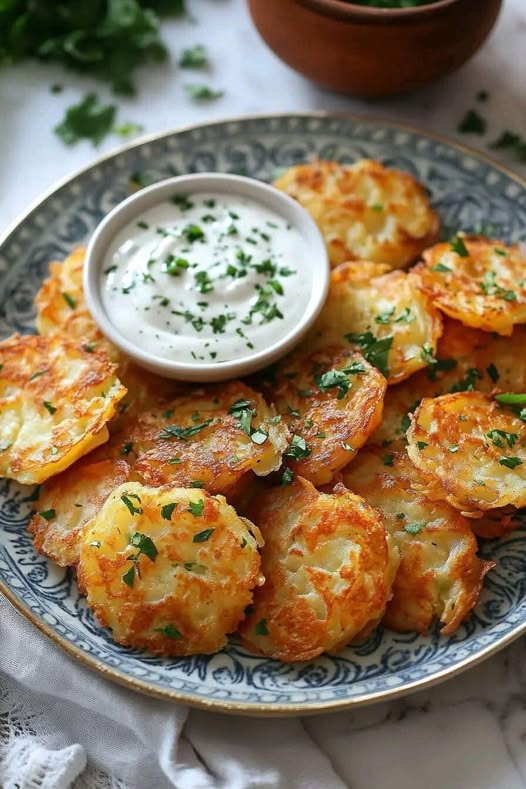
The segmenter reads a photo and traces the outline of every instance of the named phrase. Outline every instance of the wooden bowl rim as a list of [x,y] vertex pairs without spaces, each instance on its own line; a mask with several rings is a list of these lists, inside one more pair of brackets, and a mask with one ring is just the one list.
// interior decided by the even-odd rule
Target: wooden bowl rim
[[432,16],[453,6],[460,4],[463,0],[435,0],[426,5],[414,7],[393,9],[378,8],[355,5],[351,2],[343,2],[343,0],[294,0],[299,4],[325,16],[352,22],[370,22],[383,24],[396,23],[401,23]]

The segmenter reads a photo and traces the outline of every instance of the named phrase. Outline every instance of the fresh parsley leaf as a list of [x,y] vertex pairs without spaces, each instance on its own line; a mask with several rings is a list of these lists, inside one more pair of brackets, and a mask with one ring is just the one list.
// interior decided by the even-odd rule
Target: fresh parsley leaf
[[394,455],[392,454],[387,454],[382,457],[383,464],[386,466],[391,466],[391,468],[394,464]]
[[267,619],[263,618],[257,622],[254,627],[254,635],[265,636],[269,635],[269,631],[267,625]]
[[77,305],[77,303],[76,299],[66,292],[62,292],[61,294],[64,300],[70,308],[71,309],[75,309]]
[[202,531],[194,535],[193,539],[193,543],[199,543],[208,541],[215,530],[214,528],[210,528]]
[[457,129],[460,133],[484,135],[487,128],[487,121],[475,110],[471,109],[468,110],[463,118],[458,125]]
[[135,567],[133,564],[130,568],[122,577],[123,582],[133,589],[135,577]]
[[487,432],[486,435],[493,443],[497,447],[501,448],[504,447],[504,443],[507,443],[508,447],[513,447],[517,441],[519,437],[517,433],[509,433],[505,431],[497,429],[494,429]]
[[43,401],[43,405],[52,416],[57,410],[57,408],[52,405],[49,401]]
[[[189,501],[188,513],[189,512],[196,517],[200,517],[203,513],[204,509],[204,501],[205,500],[201,499],[197,501]],[[195,536],[193,542],[198,542],[203,540],[197,540]]]
[[440,262],[434,266],[431,267],[431,270],[435,272],[442,273],[448,273],[452,271],[452,269],[444,264]]
[[304,438],[296,434],[294,434],[287,450],[284,456],[297,460],[305,459],[310,456],[312,450],[308,447]]
[[428,445],[428,443],[423,441],[418,441],[417,444],[418,449],[421,451],[425,449]]
[[199,44],[183,50],[182,54],[179,60],[179,64],[180,68],[195,69],[203,68],[208,66],[208,59],[205,47]]
[[290,469],[285,469],[285,470],[282,475],[280,485],[285,486],[289,485],[293,482],[294,478],[294,472]]
[[321,392],[326,392],[333,388],[337,388],[337,399],[343,399],[351,387],[351,384],[346,373],[342,370],[332,369],[320,375],[317,375],[315,379],[318,387]]
[[56,513],[55,509],[47,509],[49,510],[41,511],[40,510],[39,515],[47,521],[51,521],[52,520],[56,517]]
[[167,625],[153,629],[157,632],[170,639],[175,640],[182,640],[183,637],[179,630],[172,624],[167,624]]
[[224,91],[211,89],[209,86],[202,84],[185,84],[184,88],[188,95],[195,101],[211,101],[219,99],[224,95]]
[[158,551],[152,539],[148,535],[137,532],[130,537],[130,545],[137,548],[138,552],[132,560],[137,561],[140,555],[143,554],[149,558],[154,563],[159,552]]
[[116,112],[115,104],[104,106],[99,103],[96,93],[91,93],[86,95],[80,103],[67,109],[64,117],[61,123],[54,130],[66,145],[74,145],[81,139],[89,139],[96,147],[112,131]]
[[211,418],[193,426],[185,427],[177,425],[171,425],[164,428],[159,435],[159,438],[164,439],[175,437],[179,439],[184,440],[193,436],[212,423],[213,420]]
[[495,383],[499,380],[500,376],[500,375],[497,368],[494,363],[490,363],[490,364],[486,369],[486,371],[488,375],[491,379],[493,383]]
[[461,236],[458,235],[449,241],[451,248],[455,253],[461,257],[469,257],[469,252],[463,239]]
[[502,404],[509,405],[526,405],[526,394],[512,393],[503,393],[495,395],[495,400]]
[[498,138],[489,145],[490,148],[496,150],[507,150],[520,162],[526,162],[526,139],[519,134],[516,133],[509,130],[504,130]]
[[174,502],[166,504],[161,507],[161,517],[166,520],[171,520],[172,515],[178,504]]
[[132,494],[123,494],[120,498],[125,505],[129,511],[131,515],[140,514],[144,513],[142,507],[138,507],[133,503],[133,499],[137,500],[141,504],[140,498],[136,495]]
[[388,357],[394,338],[390,336],[379,339],[374,336],[371,332],[365,332],[363,333],[351,333],[345,335],[345,339],[351,343],[358,345],[367,361],[374,366],[386,377],[389,375],[388,362]]
[[520,458],[516,457],[502,457],[499,461],[500,465],[513,469],[522,464],[524,462]]

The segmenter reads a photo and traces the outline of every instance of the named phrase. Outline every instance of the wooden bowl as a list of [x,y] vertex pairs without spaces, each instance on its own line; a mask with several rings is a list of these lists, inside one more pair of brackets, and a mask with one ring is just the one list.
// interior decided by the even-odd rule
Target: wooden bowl
[[366,97],[381,97],[410,91],[456,70],[478,50],[496,22],[502,0],[438,0],[428,5],[403,9],[382,9],[359,6],[339,0],[248,0],[249,9],[256,27],[267,44],[284,62],[310,79],[327,88]]

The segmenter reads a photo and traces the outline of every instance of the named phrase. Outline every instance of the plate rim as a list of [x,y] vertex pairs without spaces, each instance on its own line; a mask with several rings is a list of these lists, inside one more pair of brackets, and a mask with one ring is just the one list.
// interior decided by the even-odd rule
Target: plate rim
[[[230,702],[224,699],[203,699],[186,692],[173,689],[156,687],[152,683],[131,677],[111,667],[74,645],[31,611],[9,586],[0,579],[0,592],[14,608],[42,633],[83,666],[122,686],[148,696],[184,704],[192,708],[238,715],[281,718],[299,715],[303,716],[344,710],[392,700],[432,687],[477,665],[513,642],[526,632],[526,619],[509,633],[453,666],[445,668],[430,677],[419,678],[400,687],[368,693],[349,699],[301,704],[253,702]],[[402,122],[387,120],[380,117],[343,112],[315,111],[246,114],[225,117],[217,120],[183,125],[164,131],[141,136],[126,144],[114,147],[109,152],[97,157],[89,164],[56,181],[12,220],[0,235],[0,249],[25,221],[59,190],[75,179],[95,169],[124,152],[177,134],[236,122],[273,120],[281,118],[316,119],[338,119],[396,129],[427,138],[484,162],[517,183],[526,190],[526,178],[497,161],[489,155],[471,148],[444,135]]]

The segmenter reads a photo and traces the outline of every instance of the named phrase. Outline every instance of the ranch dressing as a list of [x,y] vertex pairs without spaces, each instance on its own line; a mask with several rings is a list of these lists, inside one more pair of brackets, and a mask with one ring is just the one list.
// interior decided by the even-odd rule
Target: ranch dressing
[[171,200],[152,207],[118,233],[109,247],[101,270],[101,291],[103,304],[110,320],[122,334],[141,348],[169,360],[193,363],[221,363],[254,354],[267,348],[288,334],[302,318],[312,291],[312,275],[301,268],[308,251],[300,233],[277,213],[250,198],[220,193],[197,193],[188,195],[176,194]]

